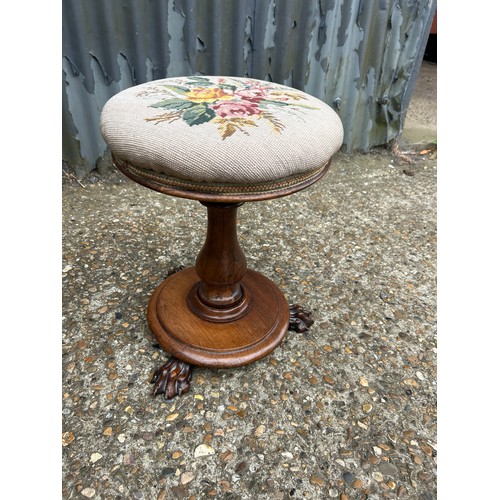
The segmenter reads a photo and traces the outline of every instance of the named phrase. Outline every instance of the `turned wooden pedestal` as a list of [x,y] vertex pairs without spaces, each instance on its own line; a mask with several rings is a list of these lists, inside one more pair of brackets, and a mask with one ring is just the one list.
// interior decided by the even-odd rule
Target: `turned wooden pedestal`
[[273,351],[284,337],[289,326],[290,316],[288,304],[280,290],[267,278],[258,272],[247,269],[246,259],[238,242],[236,228],[237,210],[241,203],[203,203],[208,209],[208,221],[206,241],[198,256],[195,267],[187,268],[168,277],[153,293],[148,308],[148,323],[161,346],[176,358],[189,364],[221,368],[241,366],[254,362]]

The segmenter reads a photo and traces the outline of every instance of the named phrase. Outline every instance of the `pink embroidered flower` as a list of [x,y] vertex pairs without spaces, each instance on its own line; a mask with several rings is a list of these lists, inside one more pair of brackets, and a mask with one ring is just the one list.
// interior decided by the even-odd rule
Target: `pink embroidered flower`
[[235,91],[235,96],[236,96],[246,101],[257,103],[266,98],[265,92],[267,89],[263,87],[254,87],[256,88],[243,89]]
[[211,106],[218,116],[224,118],[239,117],[255,115],[261,114],[261,111],[255,103],[247,101],[225,101]]

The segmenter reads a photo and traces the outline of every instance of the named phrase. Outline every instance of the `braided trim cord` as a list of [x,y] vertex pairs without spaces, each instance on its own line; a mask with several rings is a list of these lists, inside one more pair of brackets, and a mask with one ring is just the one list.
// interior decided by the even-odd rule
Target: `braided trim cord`
[[214,194],[235,196],[240,195],[256,195],[270,193],[290,188],[299,185],[316,176],[329,165],[327,164],[306,173],[273,181],[263,182],[252,184],[217,183],[193,181],[171,177],[170,176],[132,165],[120,159],[119,161],[120,165],[131,173],[138,177],[150,180],[167,187],[195,193],[206,194]]

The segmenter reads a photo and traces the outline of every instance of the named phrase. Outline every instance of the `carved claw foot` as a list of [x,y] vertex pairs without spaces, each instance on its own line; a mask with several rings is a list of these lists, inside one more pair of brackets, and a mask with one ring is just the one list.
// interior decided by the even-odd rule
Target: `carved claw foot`
[[289,330],[292,330],[296,332],[301,333],[307,332],[314,322],[314,321],[311,317],[311,312],[296,304],[289,304],[290,315]]
[[165,278],[167,278],[178,272],[179,272],[185,269],[186,268],[184,265],[180,265],[174,268],[169,271],[168,272]]
[[164,401],[169,402],[176,396],[180,396],[189,390],[190,382],[192,375],[192,365],[189,364],[177,359],[178,358],[171,357],[167,362],[155,371],[150,383],[154,384],[153,397],[161,393]]

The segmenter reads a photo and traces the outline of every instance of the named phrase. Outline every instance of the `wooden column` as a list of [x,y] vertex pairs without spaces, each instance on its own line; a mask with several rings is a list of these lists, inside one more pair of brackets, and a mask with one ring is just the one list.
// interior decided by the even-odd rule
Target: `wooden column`
[[202,318],[216,322],[222,322],[233,321],[245,315],[251,307],[251,301],[240,283],[247,271],[247,265],[245,256],[239,244],[237,236],[237,209],[243,203],[202,203],[207,207],[208,217],[206,241],[197,258],[195,268],[201,282],[194,287],[189,296],[188,302],[193,312]]

